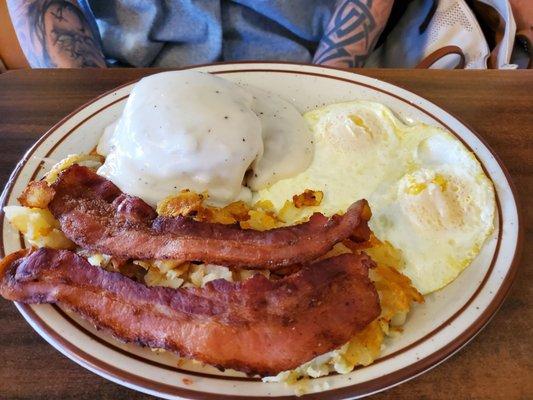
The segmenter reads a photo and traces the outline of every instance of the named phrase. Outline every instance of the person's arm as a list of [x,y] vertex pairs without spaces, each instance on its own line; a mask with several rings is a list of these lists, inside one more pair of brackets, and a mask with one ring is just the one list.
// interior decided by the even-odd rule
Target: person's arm
[[394,0],[339,0],[336,5],[327,28],[314,56],[313,63],[338,67],[361,67],[373,49],[389,18]]
[[9,13],[22,49],[31,67],[50,68],[56,67],[63,68],[98,67],[106,67],[105,61],[97,39],[95,38],[83,13],[78,7],[75,1],[53,0],[7,0]]

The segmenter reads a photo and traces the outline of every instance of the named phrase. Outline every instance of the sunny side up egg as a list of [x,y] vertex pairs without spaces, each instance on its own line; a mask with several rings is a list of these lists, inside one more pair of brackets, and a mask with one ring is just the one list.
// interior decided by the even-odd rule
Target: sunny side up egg
[[385,106],[374,102],[358,101],[331,105],[308,112],[304,116],[312,130],[315,144],[314,159],[308,169],[293,178],[282,180],[265,189],[255,193],[254,200],[270,200],[278,210],[286,200],[307,189],[324,191],[324,198],[320,206],[303,209],[286,223],[293,223],[316,211],[330,215],[343,210],[360,198],[368,198],[373,214],[370,224],[376,236],[383,241],[387,241],[402,252],[405,263],[401,268],[421,293],[426,294],[441,288],[456,278],[460,272],[470,264],[493,229],[495,209],[495,197],[492,183],[485,175],[477,159],[459,140],[443,129],[421,123],[406,125]]

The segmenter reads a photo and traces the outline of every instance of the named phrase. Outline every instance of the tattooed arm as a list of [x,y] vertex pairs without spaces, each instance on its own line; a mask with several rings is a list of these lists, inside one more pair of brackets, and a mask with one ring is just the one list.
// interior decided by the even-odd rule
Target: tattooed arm
[[49,68],[53,67],[68,68],[93,67],[106,67],[105,61],[97,39],[96,40],[82,12],[74,1],[52,0],[7,0],[8,9],[18,38],[25,55],[32,67]]
[[330,20],[314,56],[313,63],[339,67],[361,67],[374,47],[388,20],[394,0],[338,0]]

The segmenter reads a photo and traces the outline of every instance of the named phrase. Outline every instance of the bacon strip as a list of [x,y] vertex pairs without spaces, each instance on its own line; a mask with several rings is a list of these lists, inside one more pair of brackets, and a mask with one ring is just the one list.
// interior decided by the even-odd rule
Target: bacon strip
[[264,232],[242,229],[238,226],[201,222],[184,217],[158,217],[155,211],[141,199],[123,194],[116,185],[87,168],[75,165],[63,172],[54,186],[55,194],[48,207],[60,222],[62,230],[68,238],[83,248],[123,258],[148,259],[177,259],[185,261],[201,261],[238,267],[275,269],[285,266],[312,261],[330,250],[334,244],[350,237],[361,241],[369,238],[369,230],[367,224],[371,214],[367,202],[361,200],[352,205],[343,216],[336,215],[328,219],[320,213],[315,213],[307,223],[270,230]]
[[57,303],[76,312],[99,328],[107,330],[120,340],[172,351],[184,357],[196,359],[221,368],[231,368],[251,374],[274,375],[284,370],[292,369],[317,356],[341,346],[380,314],[379,299],[374,286],[368,278],[368,268],[374,264],[366,255],[345,254],[306,266],[297,273],[276,281],[270,281],[260,273],[242,282],[234,283],[222,279],[210,282],[202,288],[173,289],[162,287],[148,287],[121,275],[90,265],[85,259],[70,251],[41,248],[29,255],[24,251],[13,253],[0,262],[0,294],[7,299],[27,303]]

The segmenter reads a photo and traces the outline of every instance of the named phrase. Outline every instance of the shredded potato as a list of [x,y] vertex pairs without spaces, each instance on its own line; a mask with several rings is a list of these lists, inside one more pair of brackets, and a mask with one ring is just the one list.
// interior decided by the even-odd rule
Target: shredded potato
[[101,166],[104,160],[104,157],[97,154],[73,154],[66,157],[66,158],[60,161],[52,167],[50,171],[45,175],[45,181],[49,184],[54,183],[57,179],[62,171],[75,164],[78,164],[92,169],[96,169]]
[[12,225],[22,233],[27,241],[34,246],[39,247],[47,247],[57,249],[69,249],[74,247],[74,244],[64,236],[60,229],[59,223],[47,209],[25,207],[21,206],[6,206],[4,209],[5,217]]
[[202,287],[209,282],[218,279],[224,279],[230,281],[242,281],[251,277],[256,274],[262,274],[268,278],[270,274],[268,270],[250,270],[232,271],[229,267],[211,264],[195,264],[188,262],[182,262],[175,260],[137,260],[132,262],[143,268],[147,271],[143,281],[149,286],[163,286],[177,288],[182,287]]
[[195,193],[188,190],[182,190],[177,196],[170,196],[161,201],[157,206],[157,213],[160,215],[172,217],[180,216],[197,216],[202,208],[203,207],[204,195]]
[[307,188],[303,193],[293,196],[292,200],[296,208],[299,208],[311,206],[319,206],[323,198],[323,191],[314,191]]
[[315,191],[307,189],[302,194],[293,196],[292,201],[285,201],[283,207],[279,210],[278,217],[281,220],[286,224],[293,224],[302,222],[307,219],[309,214],[307,211],[310,208],[319,206],[323,198],[323,192],[319,191]]
[[96,169],[102,164],[103,160],[102,156],[94,154],[74,154],[68,156],[53,166],[42,181],[38,181],[30,182],[18,199],[22,206],[8,206],[4,207],[4,212],[8,221],[23,234],[26,240],[32,245],[38,247],[46,247],[58,249],[71,249],[75,247],[71,240],[67,239],[60,229],[59,222],[55,219],[47,208],[49,203],[53,197],[53,189],[49,186],[56,181],[60,173],[67,168],[75,164],[79,164]]
[[227,224],[234,224],[249,218],[248,213],[250,209],[244,202],[240,201],[234,202],[222,208],[213,207],[204,204],[204,201],[208,198],[207,194],[199,194],[187,190],[183,190],[177,195],[167,197],[157,205],[157,212],[159,215],[176,217],[177,216],[188,216],[200,221]]
[[319,205],[323,196],[322,192],[307,190],[300,195],[294,196],[293,201],[287,201],[277,215],[273,204],[269,201],[260,201],[251,206],[241,201],[234,202],[222,208],[215,207],[204,204],[208,197],[207,194],[200,194],[183,189],[179,194],[165,198],[157,206],[157,214],[164,216],[188,216],[200,221],[227,224],[234,224],[239,223],[242,229],[252,229],[262,231],[271,229],[286,225],[286,221],[294,221],[299,218],[294,217],[302,212],[301,208]]
[[369,240],[366,242],[359,243],[348,241],[344,243],[355,251],[360,251],[364,250],[378,265],[390,267],[399,270],[403,270],[405,263],[401,250],[397,249],[391,245],[388,241],[382,242],[373,235],[371,235]]
[[99,253],[89,254],[84,254],[81,251],[77,253],[85,257],[90,264],[94,266],[98,266],[107,269],[111,262],[111,256],[104,254]]
[[54,194],[54,190],[48,185],[46,181],[34,181],[29,183],[22,193],[17,199],[22,206],[30,207],[35,208],[46,208],[52,199]]
[[281,226],[282,222],[275,215],[265,211],[261,210],[249,210],[249,219],[240,223],[240,226],[244,229],[251,229],[255,230],[262,231],[273,229]]

